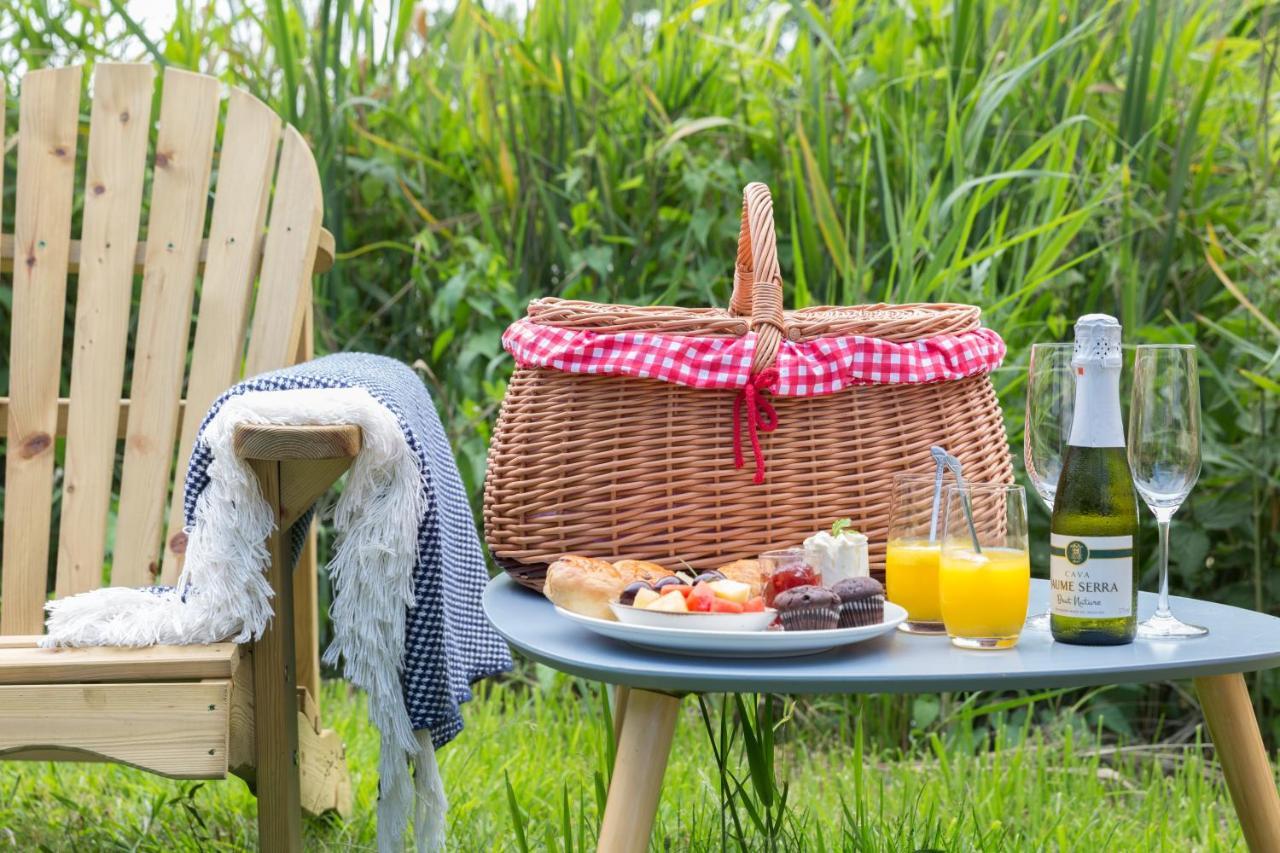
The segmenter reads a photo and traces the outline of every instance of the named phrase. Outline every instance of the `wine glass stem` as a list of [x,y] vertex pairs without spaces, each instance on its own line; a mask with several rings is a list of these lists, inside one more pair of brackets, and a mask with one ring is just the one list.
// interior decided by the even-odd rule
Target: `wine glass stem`
[[1169,540],[1170,520],[1162,517],[1158,520],[1159,542],[1159,582],[1158,601],[1156,613],[1156,618],[1163,618],[1171,615],[1169,604]]

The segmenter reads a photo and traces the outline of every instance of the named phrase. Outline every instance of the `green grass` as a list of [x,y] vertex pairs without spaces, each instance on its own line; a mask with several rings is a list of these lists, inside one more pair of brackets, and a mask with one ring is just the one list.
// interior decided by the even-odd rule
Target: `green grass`
[[[880,699],[820,699],[785,707],[776,725],[775,775],[789,802],[773,844],[778,850],[1244,850],[1219,770],[1193,730],[1182,741],[1153,747],[1101,737],[1083,715],[1064,705],[1038,715],[1026,696],[983,709],[992,695],[943,697],[941,717],[907,736],[905,748],[874,745],[884,736],[870,731],[882,707]],[[514,850],[523,836],[530,850],[593,850],[603,769],[608,760],[598,686],[538,668],[529,677],[492,686],[466,707],[467,730],[439,754],[449,796],[452,850]],[[0,849],[103,850],[242,850],[255,844],[256,803],[240,781],[197,783],[165,780],[131,769],[100,765],[0,764]],[[722,828],[719,770],[697,702],[689,698],[683,705],[653,840],[654,850],[736,850],[733,825]],[[377,738],[366,721],[363,697],[333,681],[324,688],[324,714],[347,742],[357,802],[352,820],[308,821],[307,850],[374,849]],[[740,781],[751,774],[740,748],[731,748],[725,766]],[[767,850],[769,843],[751,829],[744,812],[746,850]],[[719,736],[721,697],[710,697],[709,728]],[[917,703],[916,717],[938,706]],[[518,822],[506,789],[509,780]]]
[[[1274,612],[1280,593],[1280,286],[1279,125],[1274,67],[1280,52],[1280,5],[1209,0],[851,0],[835,2],[544,0],[492,9],[472,0],[422,14],[410,0],[390,0],[379,18],[373,0],[246,0],[227,4],[177,0],[174,27],[149,41],[131,4],[0,0],[0,68],[12,93],[29,67],[139,57],[214,74],[259,96],[299,126],[317,153],[340,264],[316,286],[321,351],[373,350],[416,365],[436,396],[472,497],[478,501],[491,425],[512,370],[498,337],[531,298],[544,295],[646,304],[726,305],[742,184],[761,179],[772,185],[788,306],[885,300],[974,302],[1009,344],[1009,359],[994,377],[1015,459],[1020,456],[1025,358],[1032,341],[1064,338],[1075,315],[1100,309],[1121,316],[1130,341],[1195,341],[1201,349],[1205,471],[1174,527],[1172,580],[1175,591]],[[1240,848],[1217,774],[1193,745],[1197,711],[1183,689],[1118,688],[1105,693],[1014,701],[1005,718],[977,714],[966,698],[804,702],[778,733],[776,785],[730,750],[735,810],[749,826],[749,801],[762,824],[830,848],[1068,849]],[[603,713],[579,683],[541,674],[471,705],[468,732],[442,756],[454,801],[454,839],[461,849],[512,848],[522,825],[531,850],[595,826]],[[239,784],[161,785],[125,770],[0,766],[0,845],[141,849],[238,848],[251,836],[253,805]],[[720,848],[722,785],[700,717],[688,702],[660,820],[673,849]],[[372,843],[373,781],[360,774],[361,808],[352,825],[312,828],[314,847]],[[359,774],[374,768],[374,744],[353,704],[331,701]],[[1280,741],[1280,678],[1265,673],[1251,683],[1268,741]],[[1046,514],[1032,509],[1036,566],[1045,565]],[[8,288],[0,276],[0,351],[7,350]],[[8,151],[4,217],[12,217],[14,151]],[[869,727],[862,761],[850,745],[859,719]],[[1153,734],[1165,747],[1116,753],[1115,742],[1142,744]],[[1149,517],[1142,552],[1154,554]]]

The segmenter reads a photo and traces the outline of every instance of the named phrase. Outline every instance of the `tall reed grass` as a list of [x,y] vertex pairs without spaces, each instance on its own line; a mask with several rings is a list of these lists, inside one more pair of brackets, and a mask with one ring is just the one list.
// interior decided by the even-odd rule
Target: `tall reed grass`
[[[342,263],[319,284],[321,349],[379,350],[417,364],[437,393],[472,493],[478,495],[490,427],[511,369],[498,337],[530,298],[546,294],[641,303],[726,304],[741,185],[759,179],[773,186],[788,304],[955,300],[979,304],[1010,345],[1010,358],[995,378],[1017,456],[1026,354],[1031,341],[1064,338],[1075,315],[1095,309],[1119,314],[1132,341],[1196,341],[1204,351],[1205,473],[1175,528],[1174,590],[1274,611],[1280,587],[1280,450],[1275,437],[1280,407],[1280,312],[1275,70],[1280,28],[1273,5],[1192,0],[1171,4],[1118,0],[862,0],[797,3],[549,0],[491,9],[470,0],[431,13],[399,0],[237,0],[212,6],[177,0],[174,26],[155,35],[126,0],[103,5],[0,0],[0,65],[12,87],[30,66],[135,57],[209,71],[259,94],[305,131],[322,163],[329,226],[338,237]],[[1178,710],[1143,699],[1130,713],[1155,718]],[[1280,684],[1264,678],[1266,708],[1280,700]],[[1280,716],[1269,714],[1272,737],[1280,736]]]

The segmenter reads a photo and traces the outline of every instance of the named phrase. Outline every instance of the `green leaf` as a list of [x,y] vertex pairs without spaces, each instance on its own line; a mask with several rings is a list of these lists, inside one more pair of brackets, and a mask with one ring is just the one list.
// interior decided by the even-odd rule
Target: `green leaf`
[[516,795],[510,781],[509,773],[504,772],[504,783],[507,802],[517,848],[522,853],[530,853],[526,838],[525,819],[517,800]]
[[439,361],[453,339],[456,331],[452,326],[443,330],[436,338],[432,345],[431,356],[433,361]]
[[1280,384],[1268,377],[1264,376],[1243,368],[1239,368],[1238,372],[1267,392],[1275,394],[1280,394]]
[[938,719],[942,707],[938,696],[930,694],[916,697],[912,704],[912,719],[915,729],[926,729]]

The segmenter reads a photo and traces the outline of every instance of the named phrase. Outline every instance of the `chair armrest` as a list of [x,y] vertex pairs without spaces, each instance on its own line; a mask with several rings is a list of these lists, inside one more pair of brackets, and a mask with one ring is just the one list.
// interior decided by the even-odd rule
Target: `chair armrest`
[[358,454],[362,445],[362,433],[359,427],[352,425],[266,425],[242,424],[237,426],[233,438],[233,445],[238,456],[252,460],[281,461],[303,460],[352,459]]

